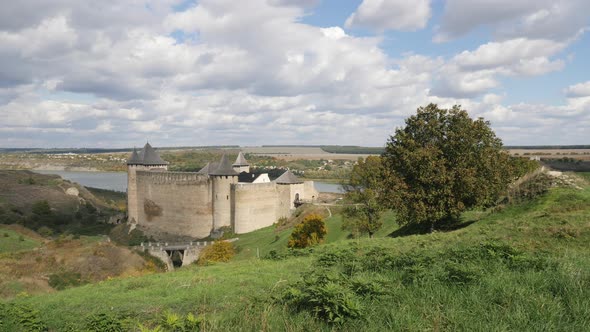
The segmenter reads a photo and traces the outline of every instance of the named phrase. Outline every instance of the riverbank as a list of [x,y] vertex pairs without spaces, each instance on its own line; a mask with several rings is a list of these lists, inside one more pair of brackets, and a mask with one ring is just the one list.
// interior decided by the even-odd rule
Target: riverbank
[[[84,186],[122,192],[127,192],[127,172],[88,171],[59,170],[59,169],[42,170],[36,169],[34,172],[41,174],[53,174],[58,175],[63,178],[80,184]],[[333,193],[344,193],[339,183],[331,183],[323,180],[321,181],[314,181],[315,188],[320,192]]]

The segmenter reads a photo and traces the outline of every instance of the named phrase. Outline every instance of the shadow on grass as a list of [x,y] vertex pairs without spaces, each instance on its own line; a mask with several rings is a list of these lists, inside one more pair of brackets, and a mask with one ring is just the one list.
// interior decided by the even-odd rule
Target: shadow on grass
[[[411,224],[403,226],[389,234],[388,236],[393,238],[414,235],[427,234],[431,232],[431,229],[429,225],[415,224]],[[449,223],[446,223],[442,225],[435,226],[434,231],[443,232],[449,232],[458,230],[469,226],[478,220],[469,220],[469,221]]]

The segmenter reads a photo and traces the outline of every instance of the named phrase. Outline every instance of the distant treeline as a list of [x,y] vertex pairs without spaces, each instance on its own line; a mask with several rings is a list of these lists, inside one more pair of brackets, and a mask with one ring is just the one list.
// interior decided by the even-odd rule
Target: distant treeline
[[303,148],[316,147],[314,148],[322,147],[322,145],[262,145],[261,147],[273,148],[274,147],[298,147]]
[[[0,148],[0,153],[20,153],[43,154],[58,154],[69,153],[84,154],[105,153],[131,152],[134,148],[50,148],[46,149],[40,148]],[[157,150],[177,150],[200,149],[216,149],[239,148],[239,145],[216,145],[212,146],[192,146],[170,147],[156,147]],[[139,150],[143,147],[136,147]]]
[[514,149],[533,150],[539,150],[560,149],[590,149],[590,145],[541,145],[539,146],[504,146],[505,149]]
[[382,154],[386,148],[382,147],[372,147],[350,146],[321,146],[321,149],[328,153],[351,154]]

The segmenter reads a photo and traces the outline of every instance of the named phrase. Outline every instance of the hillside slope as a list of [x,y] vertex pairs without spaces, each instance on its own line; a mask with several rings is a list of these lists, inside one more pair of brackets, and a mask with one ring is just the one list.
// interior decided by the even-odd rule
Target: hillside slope
[[[590,323],[590,188],[586,184],[583,189],[555,188],[545,195],[530,202],[508,207],[498,212],[472,213],[466,215],[464,227],[454,231],[420,235],[353,240],[340,240],[273,260],[252,258],[204,267],[189,266],[172,273],[115,279],[46,295],[18,298],[0,307],[0,318],[4,315],[5,325],[10,328],[19,317],[15,312],[24,312],[53,330],[88,328],[94,317],[117,324],[126,330],[137,331],[140,323],[146,326],[166,325],[163,315],[169,310],[183,315],[190,312],[202,317],[201,329],[209,331],[244,330],[330,331],[437,330],[588,330]],[[272,229],[261,230],[261,242],[274,237]],[[241,242],[244,250],[257,244],[251,243]]]

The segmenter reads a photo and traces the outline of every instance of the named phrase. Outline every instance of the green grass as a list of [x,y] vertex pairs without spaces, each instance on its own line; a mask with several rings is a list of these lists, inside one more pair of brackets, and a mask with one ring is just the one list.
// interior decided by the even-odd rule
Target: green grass
[[23,250],[29,250],[39,246],[42,243],[32,238],[21,234],[5,227],[0,226],[0,253],[20,251]]
[[590,181],[590,172],[576,172],[575,174],[579,176],[580,176],[588,181]]
[[[249,233],[237,235],[239,240],[235,242],[238,252],[235,258],[236,260],[256,258],[257,257],[266,257],[270,251],[274,251],[278,253],[284,253],[288,251],[287,244],[292,230],[288,229],[277,232],[275,226],[271,226]],[[325,244],[349,239],[350,232],[341,229],[343,215],[335,214],[331,217],[326,219],[325,221],[328,232],[324,241]],[[386,212],[382,218],[384,226],[375,234],[375,237],[384,237],[398,228],[392,212]]]
[[[45,295],[19,298],[11,301],[10,305],[25,305],[38,311],[37,317],[51,329],[60,330],[69,325],[75,330],[83,329],[85,318],[98,313],[117,314],[131,331],[140,323],[155,327],[166,309],[183,314],[191,312],[204,317],[206,331],[245,330],[333,331],[436,330],[456,331],[555,330],[581,331],[590,329],[590,191],[588,187],[583,190],[554,188],[545,196],[524,204],[508,207],[499,212],[472,212],[465,215],[465,221],[477,221],[456,231],[391,238],[386,236],[396,227],[392,222],[373,239],[344,240],[347,234],[339,229],[339,216],[327,220],[329,234],[325,245],[302,251],[300,256],[275,261],[255,258],[257,247],[262,256],[269,251],[285,248],[289,230],[278,233],[278,241],[272,227],[241,236],[237,244],[242,250],[233,262],[204,267],[188,266],[171,273],[106,281]],[[332,312],[343,317],[342,324],[327,323],[321,312]],[[357,309],[359,317],[353,318]]]

